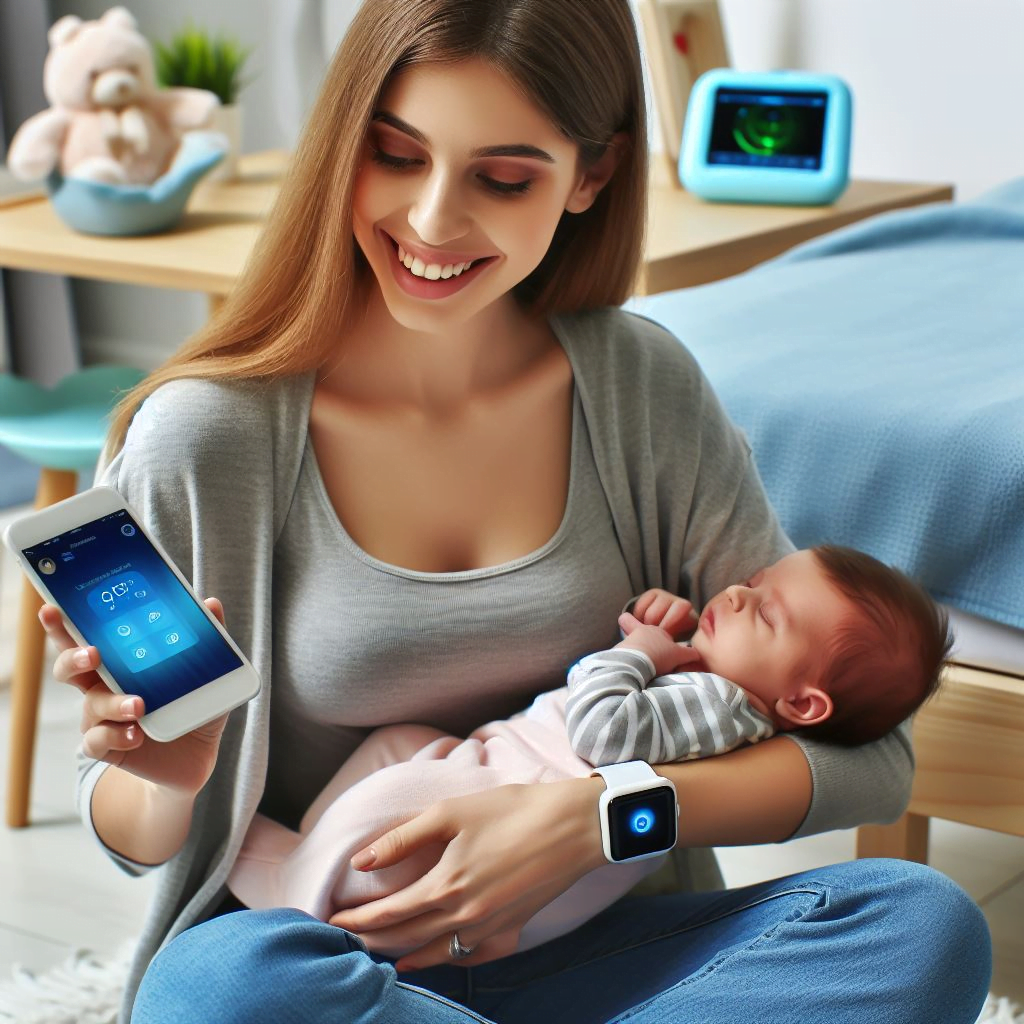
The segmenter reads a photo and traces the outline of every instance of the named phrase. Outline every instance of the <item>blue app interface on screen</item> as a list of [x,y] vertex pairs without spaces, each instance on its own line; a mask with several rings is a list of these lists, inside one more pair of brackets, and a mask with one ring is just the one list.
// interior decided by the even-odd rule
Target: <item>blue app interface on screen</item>
[[158,554],[127,510],[120,510],[22,551],[88,644],[96,646],[105,665],[125,693],[143,697],[147,714],[241,666],[241,661]]

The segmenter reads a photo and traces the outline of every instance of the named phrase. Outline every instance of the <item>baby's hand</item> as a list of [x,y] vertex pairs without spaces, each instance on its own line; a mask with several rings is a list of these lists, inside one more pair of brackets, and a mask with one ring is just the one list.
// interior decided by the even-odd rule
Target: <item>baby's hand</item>
[[627,612],[619,616],[619,624],[626,637],[616,647],[638,650],[647,655],[654,664],[656,674],[662,676],[686,666],[697,667],[700,657],[699,653],[687,645],[676,643],[668,633],[660,626],[642,624],[634,615]]
[[650,589],[642,594],[635,602],[632,612],[639,622],[648,625],[659,626],[673,637],[692,632],[696,624],[696,619],[691,602],[661,589]]

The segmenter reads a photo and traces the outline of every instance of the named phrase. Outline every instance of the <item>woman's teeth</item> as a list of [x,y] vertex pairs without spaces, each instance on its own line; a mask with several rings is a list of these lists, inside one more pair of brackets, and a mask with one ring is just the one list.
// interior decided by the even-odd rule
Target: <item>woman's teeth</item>
[[430,280],[445,279],[458,276],[471,267],[476,261],[442,265],[436,264],[425,264],[421,259],[406,252],[399,243],[398,248],[398,258],[413,275]]

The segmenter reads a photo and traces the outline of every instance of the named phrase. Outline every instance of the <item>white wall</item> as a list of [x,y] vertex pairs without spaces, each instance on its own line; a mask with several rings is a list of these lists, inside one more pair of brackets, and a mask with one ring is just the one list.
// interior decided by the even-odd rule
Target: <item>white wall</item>
[[751,26],[760,19],[759,8],[778,7],[789,15],[790,30],[783,44],[795,67],[838,74],[850,84],[855,102],[852,172],[857,177],[954,182],[958,199],[967,199],[1024,172],[1024,0],[721,0],[735,66],[779,66],[766,57]]
[[[788,67],[837,73],[849,82],[855,97],[853,172],[855,177],[954,182],[959,198],[968,198],[1024,172],[1024,0],[720,0],[733,66],[749,70]],[[256,79],[245,92],[244,149],[255,150],[292,144],[325,62],[353,13],[356,0],[125,0],[149,38],[166,38],[190,17],[198,24],[232,34],[256,49],[251,62]],[[155,364],[203,321],[206,306],[203,297],[78,281],[75,291],[86,362],[132,357],[141,365]],[[98,17],[115,0],[51,0],[54,17],[67,13]],[[661,145],[655,123],[652,138]]]

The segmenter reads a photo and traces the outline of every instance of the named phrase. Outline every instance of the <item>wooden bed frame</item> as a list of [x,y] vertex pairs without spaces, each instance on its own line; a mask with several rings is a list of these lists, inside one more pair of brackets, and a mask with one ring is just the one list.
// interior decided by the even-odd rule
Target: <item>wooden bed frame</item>
[[918,712],[914,726],[914,745],[917,765],[909,811],[891,826],[864,826],[857,831],[857,857],[896,857],[926,863],[928,855],[929,821],[932,816],[1024,837],[1024,678],[955,664],[948,668],[938,694]]

